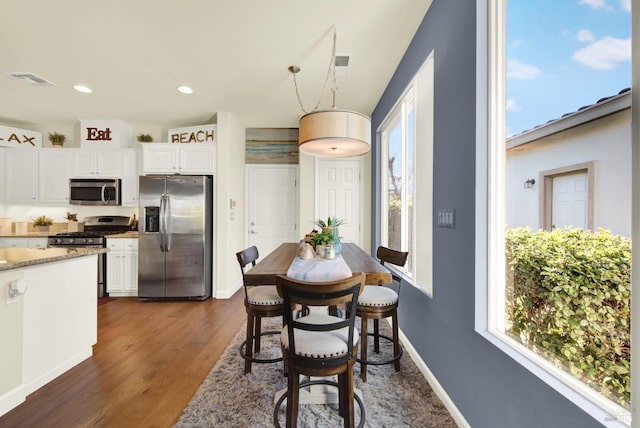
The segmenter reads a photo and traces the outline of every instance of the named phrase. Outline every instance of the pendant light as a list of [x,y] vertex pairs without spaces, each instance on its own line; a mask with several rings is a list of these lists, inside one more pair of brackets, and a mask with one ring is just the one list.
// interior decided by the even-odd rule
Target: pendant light
[[[300,71],[300,67],[293,65],[287,69],[292,73],[299,105],[305,114],[299,119],[299,150],[307,154],[322,157],[348,157],[362,155],[370,151],[371,137],[371,126],[369,117],[357,112],[338,109],[336,105],[336,91],[337,93],[335,62],[336,40],[336,32],[334,27],[333,34],[333,43],[330,63],[322,93],[313,110],[309,113],[303,107],[296,78],[296,74]],[[324,96],[330,75],[332,78],[332,93],[333,101],[331,110],[317,110]]]

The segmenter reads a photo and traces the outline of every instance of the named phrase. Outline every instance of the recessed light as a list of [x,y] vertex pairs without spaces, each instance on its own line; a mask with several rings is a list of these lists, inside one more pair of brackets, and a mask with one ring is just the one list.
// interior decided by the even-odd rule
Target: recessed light
[[186,94],[191,94],[193,93],[193,89],[187,86],[180,86],[176,89],[180,92]]
[[92,91],[89,87],[82,85],[74,85],[73,88],[78,91],[84,93],[92,93]]

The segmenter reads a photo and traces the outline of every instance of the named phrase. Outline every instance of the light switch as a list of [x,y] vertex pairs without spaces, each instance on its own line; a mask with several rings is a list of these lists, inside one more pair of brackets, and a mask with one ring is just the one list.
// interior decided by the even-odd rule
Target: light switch
[[455,209],[438,209],[438,227],[455,228]]

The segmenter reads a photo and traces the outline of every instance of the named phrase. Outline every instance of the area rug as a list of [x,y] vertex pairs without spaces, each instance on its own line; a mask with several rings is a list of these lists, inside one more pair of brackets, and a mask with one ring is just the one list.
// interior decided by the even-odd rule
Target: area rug
[[[243,325],[199,388],[176,424],[175,428],[208,427],[273,427],[274,396],[278,391],[286,388],[287,382],[283,374],[282,363],[254,364],[250,374],[243,375],[244,361],[238,354],[238,347],[244,339],[245,329]],[[368,366],[367,382],[361,382],[359,363],[355,369],[355,387],[361,391],[365,409],[365,427],[414,427],[453,428],[457,425],[406,352],[401,359],[401,371],[395,372],[393,365]],[[300,404],[298,427],[334,427],[343,426],[336,405]],[[279,350],[278,335],[263,336],[261,357],[266,357]],[[263,320],[263,331],[279,329],[279,325],[270,320]],[[390,346],[382,341],[380,358],[390,355]],[[285,425],[285,403],[278,415],[279,424]],[[380,322],[381,333],[390,335],[390,329],[386,322]],[[356,403],[356,426],[360,421],[359,409]],[[374,356],[372,348],[368,353]],[[388,354],[382,348],[389,349]]]

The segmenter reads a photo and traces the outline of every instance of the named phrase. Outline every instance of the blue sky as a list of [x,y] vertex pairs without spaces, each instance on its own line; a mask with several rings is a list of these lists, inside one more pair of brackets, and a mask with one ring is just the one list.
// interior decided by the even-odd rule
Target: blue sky
[[507,136],[517,134],[595,102],[599,99],[616,94],[621,90],[631,86],[631,0],[508,0],[507,8]]

